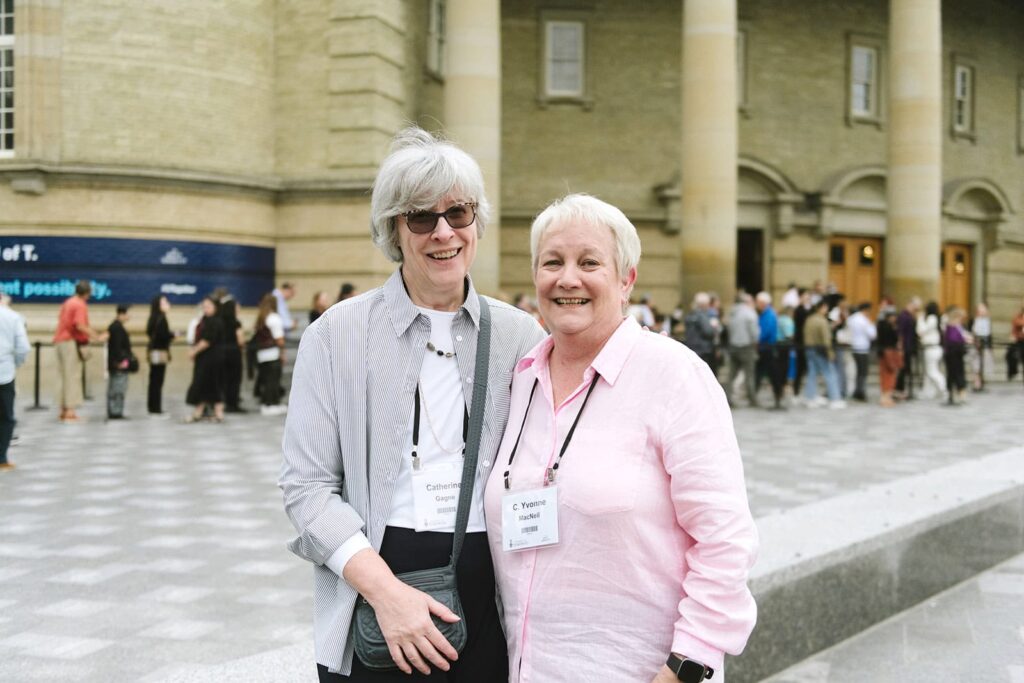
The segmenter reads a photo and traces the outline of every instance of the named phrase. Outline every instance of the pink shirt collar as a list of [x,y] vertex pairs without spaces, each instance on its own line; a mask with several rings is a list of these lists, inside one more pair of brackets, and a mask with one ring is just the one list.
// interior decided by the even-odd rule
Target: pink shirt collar
[[[584,375],[584,380],[589,382],[595,370],[609,385],[614,385],[625,363],[643,332],[638,322],[631,316],[626,316],[598,354]],[[553,336],[549,335],[524,356],[516,366],[515,373],[521,373],[531,367],[536,377],[548,374],[548,363],[554,343]]]

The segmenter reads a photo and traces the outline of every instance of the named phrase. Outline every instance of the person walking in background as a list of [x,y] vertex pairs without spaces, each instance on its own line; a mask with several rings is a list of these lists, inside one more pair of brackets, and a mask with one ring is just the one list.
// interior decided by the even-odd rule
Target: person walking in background
[[728,379],[724,386],[725,394],[730,405],[734,405],[732,397],[733,385],[739,373],[743,373],[748,402],[751,407],[758,407],[756,393],[756,374],[757,344],[760,334],[758,317],[752,305],[753,299],[748,293],[740,292],[737,296],[736,302],[730,312],[727,324],[729,363]]
[[917,318],[921,310],[922,301],[916,296],[910,299],[903,310],[899,314],[897,320],[897,329],[900,339],[903,356],[903,364],[897,377],[895,397],[901,399],[913,399],[914,366],[918,349],[917,330]]
[[9,307],[11,298],[6,294],[0,292],[0,473],[14,469],[14,464],[8,461],[7,455],[16,424],[15,413],[15,381],[17,368],[24,363],[30,350],[24,319]]
[[125,419],[124,412],[124,404],[130,371],[130,367],[133,356],[129,335],[125,327],[129,317],[127,305],[121,304],[116,307],[116,317],[108,327],[107,354],[108,385],[107,390],[107,420]]
[[945,398],[947,387],[947,381],[943,376],[939,366],[943,356],[942,336],[940,326],[940,315],[939,308],[936,302],[930,301],[925,308],[924,314],[917,321],[916,333],[923,350],[924,372],[924,384],[922,397],[926,399],[933,399],[937,396]]
[[793,318],[793,307],[786,306],[778,314],[778,336],[777,349],[782,365],[783,394],[791,390],[790,383],[795,378],[796,364],[795,353],[793,349],[795,332],[795,324]]
[[[1018,367],[1024,366],[1024,302],[1011,323],[1011,341],[1013,345],[1016,356]],[[1022,371],[1022,377],[1024,377],[1024,371]]]
[[223,323],[218,313],[218,303],[213,297],[208,295],[201,301],[203,315],[196,328],[195,335],[195,342],[189,350],[189,358],[194,361],[192,382],[188,390],[186,399],[188,404],[194,406],[194,411],[184,422],[191,423],[203,421],[207,408],[213,408],[211,421],[220,423],[224,420],[223,363],[223,340],[224,330]]
[[807,365],[805,349],[804,328],[812,306],[812,295],[810,291],[803,288],[798,289],[799,303],[794,310],[794,323],[795,331],[794,340],[796,351],[796,371],[793,388],[794,396],[799,396],[803,379],[807,371]]
[[[826,316],[829,322],[832,336],[833,366],[841,398],[845,400],[848,396],[847,360],[850,347],[850,339],[846,324],[849,313],[847,309],[845,295],[837,291],[825,297],[830,306]],[[835,288],[830,283],[829,288]]]
[[717,364],[715,360],[715,341],[717,336],[719,324],[717,318],[711,318],[708,313],[710,298],[706,292],[698,292],[694,297],[691,310],[684,319],[684,344],[693,351],[708,364],[713,374],[717,374]]
[[357,295],[357,290],[354,284],[349,282],[346,282],[341,285],[339,292],[338,297],[336,302],[340,302]]
[[[826,316],[829,304],[825,298],[821,298],[813,307],[805,326],[805,339],[808,370],[805,391],[805,402],[808,407],[820,407],[826,405],[832,409],[841,409],[847,407],[841,396],[833,365],[834,355],[832,344],[832,331]],[[817,397],[817,380],[819,375],[825,380],[827,400]]]
[[226,413],[243,413],[247,412],[241,405],[241,386],[243,374],[243,350],[245,346],[245,340],[242,326],[237,317],[237,303],[233,297],[227,295],[220,300],[219,313],[221,318],[223,330],[223,384],[225,408]]
[[877,350],[879,358],[879,379],[881,392],[880,405],[888,408],[894,405],[893,393],[896,382],[896,376],[903,364],[903,357],[900,338],[896,325],[897,319],[897,313],[895,307],[887,306],[880,309],[876,332]]
[[945,329],[942,336],[943,342],[943,351],[946,369],[946,389],[948,393],[950,404],[964,404],[966,400],[966,390],[967,386],[965,360],[968,346],[973,342],[971,336],[963,327],[965,312],[959,308],[953,308],[948,314]]
[[276,301],[272,293],[264,296],[260,303],[254,329],[254,344],[256,349],[258,368],[257,384],[261,401],[261,415],[280,415],[286,413],[286,407],[280,405],[282,368],[284,361],[285,330],[280,316],[276,311]]
[[855,312],[847,319],[845,326],[849,334],[850,345],[856,369],[855,389],[852,395],[853,399],[862,402],[867,402],[866,387],[869,365],[869,357],[871,346],[877,335],[877,329],[875,325],[868,317],[866,312],[870,310],[871,306],[870,302],[862,302],[857,305]]
[[973,382],[973,387],[976,392],[984,388],[985,378],[994,366],[994,359],[992,343],[992,325],[988,306],[983,302],[979,302],[976,307],[975,315],[970,325],[970,331],[974,340],[972,351],[973,360],[972,364]]
[[317,320],[332,304],[326,291],[321,290],[316,292],[313,297],[311,303],[311,307],[309,311],[309,325]]
[[170,309],[170,303],[166,296],[158,295],[151,300],[149,317],[147,321],[146,332],[148,337],[147,354],[149,365],[149,375],[147,393],[147,408],[150,416],[159,417],[164,416],[162,409],[162,390],[170,357],[170,346],[176,335],[170,330],[167,314]]
[[59,371],[60,421],[65,424],[84,421],[76,412],[82,401],[82,376],[83,364],[90,356],[89,342],[105,342],[108,334],[95,331],[89,324],[87,302],[91,295],[91,284],[84,279],[76,283],[75,294],[64,301],[59,309],[57,326],[53,339],[57,357]]
[[783,393],[785,382],[786,358],[780,356],[780,350],[778,346],[779,334],[778,317],[772,306],[772,297],[768,292],[762,291],[756,295],[755,304],[759,314],[759,327],[757,380],[756,384],[759,389],[762,377],[767,377],[772,389],[774,402],[773,410],[781,410]]
[[296,323],[292,317],[288,303],[293,297],[295,293],[295,288],[290,282],[283,282],[279,288],[275,288],[272,292],[276,302],[276,312],[280,317],[286,333],[296,328]]

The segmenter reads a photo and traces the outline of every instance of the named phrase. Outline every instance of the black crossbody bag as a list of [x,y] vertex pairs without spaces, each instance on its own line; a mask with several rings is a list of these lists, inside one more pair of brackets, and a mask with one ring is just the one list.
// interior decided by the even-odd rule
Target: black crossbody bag
[[[462,547],[467,526],[474,485],[486,400],[491,323],[489,307],[483,297],[479,297],[480,323],[475,364],[472,409],[469,424],[451,558],[447,566],[396,574],[397,578],[410,586],[428,594],[460,617],[456,623],[448,623],[432,615],[433,623],[456,651],[462,653],[468,638],[465,615],[458,592],[456,580],[456,567]],[[355,609],[354,638],[355,654],[367,669],[378,671],[397,670],[373,608],[361,595]]]

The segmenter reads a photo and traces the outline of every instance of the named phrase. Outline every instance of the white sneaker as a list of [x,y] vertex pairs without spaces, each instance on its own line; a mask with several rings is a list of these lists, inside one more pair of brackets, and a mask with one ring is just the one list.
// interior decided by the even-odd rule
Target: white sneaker
[[261,406],[261,415],[268,416],[277,416],[286,414],[287,410],[287,407],[283,405],[279,405],[267,406]]
[[828,408],[834,410],[840,409],[844,409],[848,406],[846,402],[842,400],[835,400],[837,401],[832,401],[828,404]]
[[805,399],[805,405],[809,408],[816,408],[823,407],[828,405],[828,401],[824,397],[818,396],[812,399]]

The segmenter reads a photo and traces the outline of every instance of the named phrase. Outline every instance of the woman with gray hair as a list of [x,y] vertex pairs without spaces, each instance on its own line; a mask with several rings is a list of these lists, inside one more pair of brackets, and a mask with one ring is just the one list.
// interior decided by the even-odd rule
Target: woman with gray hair
[[486,520],[504,612],[512,683],[533,681],[700,682],[722,669],[723,653],[739,654],[754,624],[756,609],[746,581],[757,547],[757,533],[747,504],[741,459],[724,393],[709,368],[693,351],[669,338],[646,331],[624,311],[637,276],[640,244],[635,228],[619,209],[587,195],[570,195],[546,208],[533,223],[531,234],[533,274],[540,311],[552,334],[520,360],[513,376],[510,421],[485,493]]
[[[321,681],[387,681],[422,680],[499,681],[507,678],[507,654],[495,601],[493,569],[486,539],[481,495],[508,417],[510,375],[517,360],[544,335],[530,315],[476,292],[468,274],[490,213],[478,164],[459,148],[415,127],[399,132],[376,177],[371,202],[372,241],[399,266],[384,285],[334,305],[305,330],[297,355],[284,438],[284,461],[280,482],[288,515],[299,534],[289,549],[315,565],[315,631],[317,667]],[[438,629],[460,620],[448,606],[402,580],[401,574],[443,567],[456,555],[455,574],[468,638],[459,653]],[[385,670],[362,649],[366,663],[354,652],[353,614],[360,600],[358,623],[369,607],[394,668]],[[464,489],[472,490],[461,553],[456,550],[457,500]],[[463,472],[463,458],[474,433],[467,425],[483,411],[475,470]],[[476,377],[478,337],[483,348],[489,317],[490,331],[487,375]],[[483,407],[472,397],[487,383]]]

